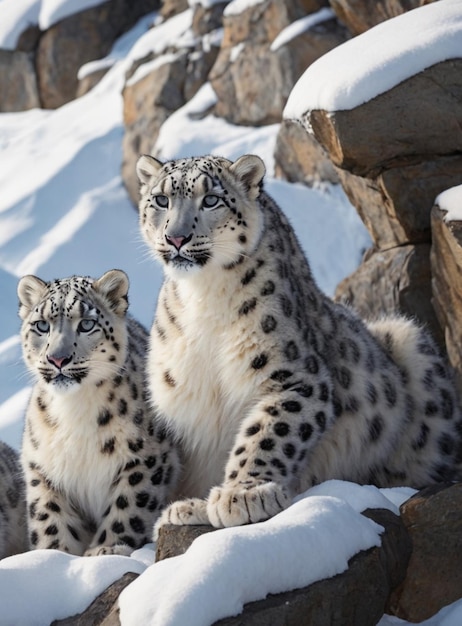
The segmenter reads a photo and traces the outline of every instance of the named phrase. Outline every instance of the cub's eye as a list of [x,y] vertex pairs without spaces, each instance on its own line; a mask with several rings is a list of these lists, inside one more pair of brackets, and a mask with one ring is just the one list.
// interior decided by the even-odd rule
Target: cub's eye
[[80,332],[88,333],[89,332],[94,328],[96,324],[95,320],[89,319],[82,319],[79,323],[77,329]]
[[211,209],[215,208],[219,201],[219,197],[211,194],[204,196],[202,203],[204,209]]
[[48,333],[50,329],[50,325],[47,321],[43,320],[39,320],[34,323],[34,326],[37,331],[42,334]]
[[169,200],[167,196],[162,194],[159,194],[154,196],[154,200],[158,208],[163,209],[163,210],[167,209],[169,204]]

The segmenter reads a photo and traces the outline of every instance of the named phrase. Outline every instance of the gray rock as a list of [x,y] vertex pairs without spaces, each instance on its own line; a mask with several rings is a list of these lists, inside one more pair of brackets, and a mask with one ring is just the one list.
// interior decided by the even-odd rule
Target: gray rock
[[[139,576],[136,573],[128,572],[120,579],[116,581],[97,597],[83,613],[66,618],[62,620],[56,620],[52,622],[51,626],[120,626],[119,613],[117,604],[118,598],[123,589]],[[87,558],[95,558],[93,557],[84,557]]]
[[140,17],[159,8],[159,0],[138,0],[134,3],[129,0],[112,0],[72,15],[51,26],[41,37],[36,51],[36,68],[41,102],[44,108],[56,108],[75,98],[78,86],[77,73],[80,67],[89,61],[104,57],[110,50],[115,40],[135,24]]
[[439,345],[444,347],[444,337],[431,302],[432,295],[430,261],[430,244],[423,243],[415,245],[411,244],[392,248],[388,250],[370,250],[364,261],[355,272],[339,283],[335,293],[335,299],[349,304],[359,312],[365,319],[375,319],[384,314],[400,313],[415,318],[430,331]]
[[401,506],[401,518],[409,533],[413,548],[405,579],[393,593],[390,600],[389,609],[394,615],[412,622],[421,622],[429,618],[442,608],[462,598],[462,553],[461,548],[462,526],[462,483],[438,485],[422,490]]
[[28,110],[34,108],[40,107],[40,103],[34,67],[33,57],[30,53],[16,50],[14,51],[0,49],[0,112],[14,112]]
[[462,393],[462,304],[461,300],[462,288],[462,223],[454,221],[446,222],[444,218],[446,213],[436,206],[432,210],[432,238],[431,260],[433,303],[438,319],[443,330],[449,360],[456,372],[456,380],[460,393]]

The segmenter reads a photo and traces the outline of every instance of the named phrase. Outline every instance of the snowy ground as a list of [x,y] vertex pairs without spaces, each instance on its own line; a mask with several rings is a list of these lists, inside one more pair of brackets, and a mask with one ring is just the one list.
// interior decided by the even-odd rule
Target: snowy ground
[[[0,115],[0,396],[0,438],[19,448],[24,410],[30,389],[21,360],[18,330],[16,287],[19,276],[33,272],[46,279],[78,273],[98,276],[114,266],[126,270],[131,279],[131,312],[146,325],[150,325],[162,274],[140,241],[136,213],[120,180],[121,142],[123,133],[121,89],[126,68],[152,48],[161,53],[164,42],[190,39],[191,10],[146,33],[154,15],[142,21],[117,43],[104,65],[112,68],[93,92],[56,110]],[[335,481],[320,486],[286,512],[265,523],[238,529],[226,529],[200,539],[186,555],[149,567],[155,558],[152,544],[129,557],[109,556],[94,558],[75,557],[54,551],[35,551],[0,561],[0,626],[41,626],[84,610],[95,596],[127,570],[144,574],[122,594],[122,625],[143,624],[173,625],[192,624],[190,617],[195,614],[196,624],[206,626],[217,619],[240,611],[243,603],[263,597],[268,593],[302,586],[344,570],[348,559],[358,551],[379,543],[381,528],[358,513],[365,508],[379,506],[394,508],[411,494],[410,490],[378,490]],[[216,96],[207,84],[188,105],[174,115],[163,128],[157,147],[164,158],[212,152],[233,159],[246,152],[259,153],[268,167],[267,189],[287,213],[298,234],[320,286],[331,295],[338,281],[354,270],[370,241],[363,225],[339,188],[328,186],[313,190],[272,179],[274,146],[278,125],[257,129],[235,127],[210,116],[200,121],[189,118],[190,112],[204,110]],[[80,0],[0,0],[0,46],[12,47],[25,22],[47,24],[82,5]],[[444,610],[426,626],[454,626],[462,623],[462,604]],[[451,10],[462,7],[461,0],[439,0]],[[406,622],[385,616],[379,625],[389,626]],[[353,63],[357,75],[361,74],[361,62]],[[300,91],[295,104],[300,107]]]

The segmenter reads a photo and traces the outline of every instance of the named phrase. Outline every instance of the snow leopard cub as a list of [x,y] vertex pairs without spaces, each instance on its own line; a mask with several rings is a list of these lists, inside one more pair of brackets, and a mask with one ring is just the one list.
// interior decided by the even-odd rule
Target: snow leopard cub
[[146,331],[127,312],[128,277],[121,270],[111,270],[97,280],[79,276],[47,282],[31,275],[21,278],[18,287],[22,322],[21,335],[25,362],[36,379],[27,411],[22,450],[22,463],[26,481],[30,548],[54,548],[78,555],[127,554],[149,541],[152,525],[166,502],[179,474],[178,455],[166,433],[159,425],[146,399],[145,374]]
[[165,510],[159,523],[210,523],[218,528],[265,520],[288,506],[294,495],[323,480],[335,478],[381,486],[404,485],[420,487],[436,481],[453,479],[461,459],[462,419],[451,375],[430,337],[413,322],[396,316],[366,324],[351,310],[330,300],[316,285],[293,228],[275,202],[263,191],[264,164],[258,156],[246,155],[233,162],[216,157],[189,158],[163,163],[147,155],[140,158],[136,167],[141,184],[140,225],[143,236],[164,269],[165,276],[151,333],[148,370],[150,387],[159,415],[182,442],[185,454],[185,471],[176,496],[184,497]]
[[18,453],[5,443],[0,441],[0,559],[24,551],[28,549],[24,482]]

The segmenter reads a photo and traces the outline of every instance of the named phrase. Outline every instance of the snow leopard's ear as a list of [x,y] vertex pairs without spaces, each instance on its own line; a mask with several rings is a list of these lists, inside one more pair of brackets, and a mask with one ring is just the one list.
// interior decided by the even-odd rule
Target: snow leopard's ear
[[124,316],[128,308],[128,299],[129,279],[125,272],[121,270],[114,269],[107,272],[100,278],[92,282],[92,288],[108,302],[110,307],[117,315]]
[[149,155],[141,155],[136,164],[136,172],[141,185],[148,185],[154,176],[160,171],[164,164],[160,161]]
[[266,171],[265,166],[261,158],[255,155],[244,155],[234,162],[229,168],[236,178],[242,182],[247,192],[251,199],[256,199],[260,192],[262,181]]
[[19,310],[19,316],[24,320],[33,308],[40,300],[48,285],[48,284],[36,276],[31,275],[27,275],[20,279],[17,289],[17,293],[19,300],[20,307]]

